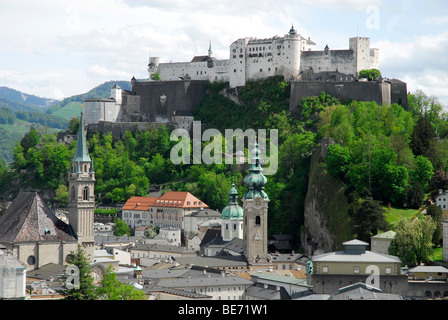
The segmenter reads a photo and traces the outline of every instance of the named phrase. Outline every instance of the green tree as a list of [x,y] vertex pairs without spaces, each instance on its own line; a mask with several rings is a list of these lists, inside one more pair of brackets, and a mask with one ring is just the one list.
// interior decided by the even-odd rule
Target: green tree
[[354,228],[358,239],[362,241],[370,242],[370,237],[377,234],[381,231],[389,231],[389,226],[384,215],[384,210],[379,203],[371,198],[366,198],[360,205],[358,209],[353,216]]
[[415,156],[424,156],[428,158],[432,163],[435,158],[435,142],[436,134],[433,126],[429,120],[426,117],[420,116],[417,122],[413,132],[410,144],[411,149]]
[[435,205],[430,205],[427,209],[427,215],[431,217],[436,224],[436,228],[433,235],[432,239],[432,243],[435,245],[442,245],[443,235],[443,227],[441,223],[440,223],[442,218],[443,212],[441,208],[439,206]]
[[421,263],[426,263],[430,260],[433,250],[433,245],[432,240],[434,232],[436,228],[436,224],[430,216],[425,216],[414,221],[410,221],[402,218],[397,224],[395,228],[396,235],[391,242],[389,249],[389,254],[397,256],[401,259],[403,266],[413,267],[418,265]]
[[115,223],[114,229],[114,233],[116,236],[120,236],[125,235],[125,234],[129,236],[130,235],[130,231],[129,227],[126,223],[126,222],[121,219],[117,218],[116,225]]
[[67,205],[68,203],[68,198],[69,194],[67,186],[65,184],[61,184],[56,190],[54,200],[59,203],[63,205]]
[[145,292],[136,288],[130,284],[124,284],[118,281],[115,273],[112,266],[108,266],[104,274],[99,287],[97,288],[96,293],[99,300],[145,300],[146,296]]
[[328,145],[326,159],[327,170],[330,175],[338,177],[344,179],[345,175],[349,170],[351,162],[351,156],[348,148],[343,147],[339,144],[333,144],[329,146]]
[[71,134],[75,134],[77,133],[79,128],[80,120],[78,117],[72,117],[72,118],[69,123],[68,129]]
[[427,191],[428,189],[429,184],[434,174],[434,168],[431,162],[424,156],[417,156],[416,159],[416,167],[411,173],[411,183],[419,183],[422,187],[424,191]]
[[79,244],[77,251],[72,251],[70,256],[69,263],[77,267],[79,271],[79,288],[73,288],[69,289],[67,286],[67,280],[70,275],[64,274],[62,278],[62,289],[58,291],[62,296],[63,294],[65,300],[96,300],[97,296],[93,278],[91,275],[91,267],[90,263],[89,258],[84,248]]
[[367,70],[361,70],[359,73],[359,78],[364,78],[368,80],[369,81],[375,81],[381,77],[381,72],[377,69],[369,69]]
[[149,226],[145,228],[144,233],[144,237],[150,239],[154,238],[157,235],[159,231],[159,227],[153,226]]

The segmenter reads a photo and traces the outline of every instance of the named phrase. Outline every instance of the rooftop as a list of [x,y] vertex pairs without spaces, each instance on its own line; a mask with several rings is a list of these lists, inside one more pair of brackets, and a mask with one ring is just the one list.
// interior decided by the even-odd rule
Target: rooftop
[[69,225],[56,217],[36,192],[21,192],[11,204],[0,219],[0,242],[6,243],[23,242],[50,241],[66,241],[75,242],[77,241],[72,229]]

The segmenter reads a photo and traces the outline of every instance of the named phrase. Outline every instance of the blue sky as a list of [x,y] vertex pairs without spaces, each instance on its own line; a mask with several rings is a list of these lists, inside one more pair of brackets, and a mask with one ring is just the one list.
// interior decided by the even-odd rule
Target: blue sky
[[206,54],[211,40],[215,58],[226,60],[229,56],[229,46],[236,39],[246,37],[266,38],[287,33],[292,24],[302,36],[309,37],[317,43],[316,50],[321,50],[328,44],[331,49],[348,49],[348,38],[356,35],[370,37],[372,46],[380,49],[380,68],[384,76],[401,79],[407,82],[409,91],[414,92],[419,89],[431,96],[435,96],[448,107],[448,1],[380,0],[246,0],[242,1],[226,0],[94,0],[57,0],[0,0],[0,86],[6,86],[43,97],[61,98],[83,93],[100,84],[110,80],[127,80],[147,77],[146,67],[150,55],[159,56],[162,62],[177,61],[189,61],[193,56]]

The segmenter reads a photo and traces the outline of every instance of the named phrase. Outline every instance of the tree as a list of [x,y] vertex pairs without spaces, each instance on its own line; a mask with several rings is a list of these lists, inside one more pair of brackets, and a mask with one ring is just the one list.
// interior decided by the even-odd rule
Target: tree
[[144,291],[136,289],[135,287],[130,284],[124,284],[118,281],[116,275],[113,271],[113,267],[109,265],[104,274],[100,284],[96,291],[99,300],[145,300],[146,295]]
[[436,205],[432,205],[427,208],[427,215],[432,217],[433,220],[436,224],[437,225],[432,238],[432,241],[434,245],[442,245],[443,233],[443,227],[441,223],[440,223],[442,218],[443,212],[441,208]]
[[351,161],[351,157],[348,148],[343,147],[339,144],[334,144],[329,146],[328,145],[326,159],[327,170],[330,175],[339,177],[343,179],[345,175],[348,171],[350,166]]
[[69,194],[67,186],[65,184],[61,184],[56,190],[55,192],[55,196],[54,200],[57,202],[58,202],[63,205],[66,205],[68,202],[68,198]]
[[425,195],[423,188],[420,183],[415,183],[409,186],[408,187],[406,193],[406,203],[408,208],[416,209],[420,208],[423,202]]
[[435,156],[435,149],[434,147],[436,135],[433,125],[431,123],[426,117],[420,116],[417,122],[413,132],[410,144],[410,147],[415,156],[419,156],[421,155],[427,157],[433,163]]
[[417,184],[417,183],[421,185],[423,189],[423,191],[427,191],[430,181],[434,174],[434,168],[432,164],[428,159],[427,157],[421,155],[416,157],[416,167],[411,173],[411,181],[413,184]]
[[68,129],[71,134],[75,134],[77,133],[79,128],[80,120],[78,117],[72,117],[72,119],[70,120]]
[[117,219],[114,229],[114,234],[117,236],[121,236],[125,234],[129,236],[130,235],[130,231],[129,227],[126,223],[126,222],[118,218]]
[[433,251],[433,245],[432,240],[434,232],[436,228],[436,224],[430,216],[425,216],[414,221],[410,221],[402,218],[397,224],[395,228],[396,234],[390,245],[389,250],[390,255],[398,256],[401,260],[403,266],[413,267],[418,265],[421,263],[426,263],[429,261]]
[[144,237],[150,239],[154,238],[158,233],[159,229],[159,227],[153,226],[147,226],[144,231]]
[[91,268],[89,259],[84,248],[79,244],[77,251],[72,251],[68,262],[79,269],[79,288],[68,288],[67,279],[69,279],[69,275],[65,274],[62,278],[62,289],[57,292],[63,295],[65,300],[96,300],[97,298],[96,289],[93,283],[95,281],[91,275]]
[[375,81],[381,77],[381,72],[377,69],[369,69],[365,70],[361,70],[359,73],[359,77],[360,79],[364,78],[368,80],[369,81]]
[[370,237],[377,234],[381,231],[389,231],[389,226],[384,215],[384,210],[379,203],[371,198],[368,198],[362,202],[359,208],[354,215],[353,220],[355,227],[355,231],[357,235],[357,239],[368,242],[370,241]]

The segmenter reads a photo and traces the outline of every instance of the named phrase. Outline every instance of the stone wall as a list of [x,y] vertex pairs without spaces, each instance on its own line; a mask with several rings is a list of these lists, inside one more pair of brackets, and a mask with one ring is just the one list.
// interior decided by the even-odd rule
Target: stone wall
[[[313,274],[310,280],[313,287],[313,293],[328,294],[336,293],[340,288],[351,285],[358,282],[366,283],[368,276],[364,275],[319,275]],[[408,282],[408,278],[406,275],[394,276],[389,276],[381,275],[379,278],[379,287],[384,293],[397,294],[405,297],[409,289]],[[367,283],[369,285],[373,285],[368,283]]]
[[170,121],[174,111],[180,110],[193,111],[197,105],[205,95],[207,81],[185,80],[177,81],[133,81],[132,86],[132,91],[125,96],[124,99],[122,114],[122,121],[152,122],[156,122]]
[[114,140],[122,139],[126,131],[144,131],[150,128],[158,127],[164,125],[168,127],[169,123],[164,123],[142,122],[106,122],[102,121],[97,124],[90,124],[88,127],[88,131],[89,133],[97,131],[103,133],[107,133],[111,132]]
[[350,99],[362,101],[374,101],[380,105],[384,103],[389,105],[392,103],[391,96],[391,84],[387,82],[360,82],[356,81],[352,82],[318,82],[296,81],[291,83],[290,107],[289,108],[290,111],[298,111],[297,107],[303,97],[319,95],[322,92],[332,95],[342,100]]

